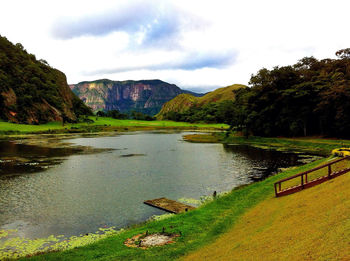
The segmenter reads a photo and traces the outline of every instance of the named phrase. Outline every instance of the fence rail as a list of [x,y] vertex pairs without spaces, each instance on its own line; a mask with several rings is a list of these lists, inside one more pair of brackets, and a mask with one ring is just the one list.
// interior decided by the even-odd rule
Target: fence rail
[[[316,185],[346,173],[350,171],[350,167],[346,167],[339,170],[332,170],[332,166],[336,164],[350,159],[350,155],[340,159],[338,159],[328,163],[312,169],[280,180],[274,183],[275,194],[277,198],[278,197],[291,194],[299,191]],[[327,175],[323,175],[315,178],[309,177],[314,173],[318,171],[323,171],[323,169],[327,169]],[[293,182],[297,183],[285,188],[282,188],[283,183],[284,184],[288,182]]]

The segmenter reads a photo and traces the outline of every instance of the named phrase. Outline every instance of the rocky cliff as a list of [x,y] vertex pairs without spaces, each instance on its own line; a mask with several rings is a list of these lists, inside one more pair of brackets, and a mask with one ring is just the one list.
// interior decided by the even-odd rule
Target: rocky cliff
[[164,103],[183,93],[190,93],[193,95],[198,96],[202,95],[186,91],[181,89],[175,85],[159,80],[124,81],[113,81],[105,79],[87,82],[87,81],[74,84],[69,86],[72,90],[81,100],[95,111],[102,110],[118,110],[122,112],[129,112],[133,110],[139,111],[151,115],[158,113]]
[[62,120],[74,122],[77,118],[77,114],[91,114],[91,110],[76,97],[70,89],[67,83],[65,74],[49,66],[45,60],[36,60],[35,56],[26,52],[21,44],[14,45],[5,38],[0,36],[0,118],[7,121],[34,124],[45,123],[51,121],[62,121]]

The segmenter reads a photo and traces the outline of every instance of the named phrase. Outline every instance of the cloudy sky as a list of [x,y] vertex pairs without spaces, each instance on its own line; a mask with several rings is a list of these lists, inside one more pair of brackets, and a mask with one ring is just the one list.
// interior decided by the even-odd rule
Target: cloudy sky
[[248,84],[251,75],[263,67],[270,68],[277,65],[286,65],[294,63],[300,58],[312,55],[319,59],[326,58],[334,58],[335,51],[350,47],[349,16],[350,1],[336,0],[329,1],[317,0],[270,1],[202,0],[120,0],[116,1],[44,0],[1,0],[0,33],[14,43],[21,42],[30,53],[35,54],[37,58],[47,60],[50,65],[63,71],[67,76],[69,83],[105,78],[116,80],[160,79],[175,84],[183,88],[198,91],[207,91],[235,83]]

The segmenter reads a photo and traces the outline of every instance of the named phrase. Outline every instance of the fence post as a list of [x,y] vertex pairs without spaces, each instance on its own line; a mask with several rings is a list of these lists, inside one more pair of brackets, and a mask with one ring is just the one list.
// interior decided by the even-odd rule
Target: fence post
[[305,184],[309,183],[308,182],[308,178],[307,174],[309,173],[306,173],[305,176]]
[[303,173],[301,176],[301,184],[303,190],[304,188],[304,182]]
[[328,165],[328,179],[330,179],[331,175],[331,165],[332,164]]
[[276,184],[277,186],[276,182],[274,185],[275,193],[276,198],[277,196],[277,188]]

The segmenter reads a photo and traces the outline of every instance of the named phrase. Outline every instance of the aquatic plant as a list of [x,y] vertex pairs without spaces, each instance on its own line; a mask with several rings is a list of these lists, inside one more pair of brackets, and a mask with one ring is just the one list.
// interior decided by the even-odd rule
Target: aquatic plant
[[152,221],[153,220],[158,221],[166,219],[171,217],[175,215],[176,214],[168,213],[166,214],[158,215],[154,215],[148,220]]
[[110,227],[108,228],[101,228],[95,233],[89,233],[85,235],[76,236],[72,236],[67,238],[62,235],[57,236],[51,235],[46,238],[31,239],[15,236],[16,230],[0,230],[0,260],[12,258],[16,258],[36,255],[40,253],[47,252],[61,251],[83,246],[93,243],[97,241],[119,233],[123,231],[123,229],[119,230],[120,231],[115,230],[115,227]]

